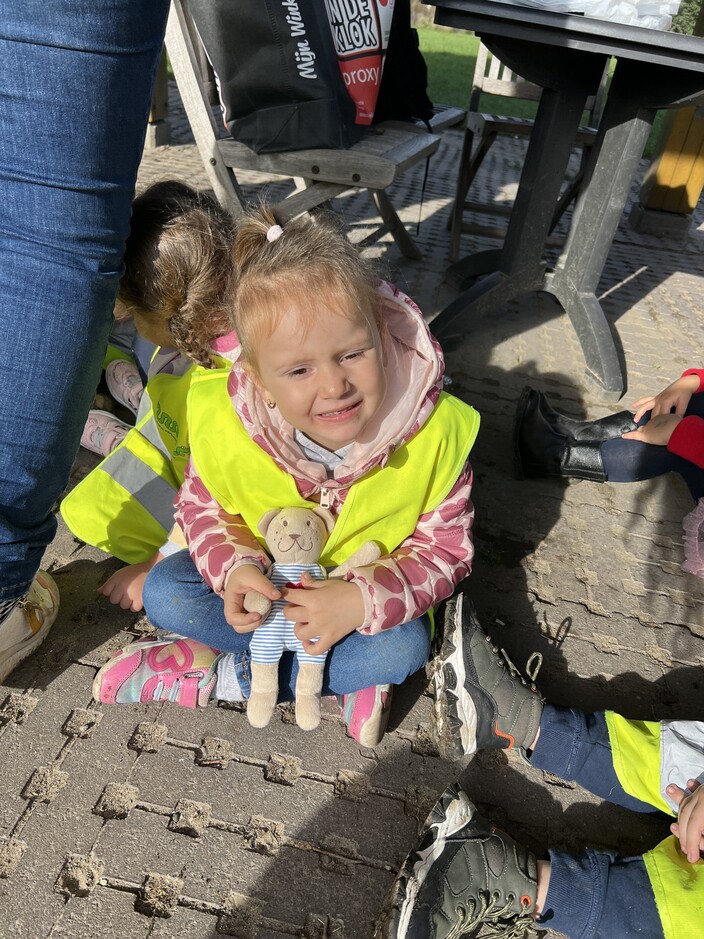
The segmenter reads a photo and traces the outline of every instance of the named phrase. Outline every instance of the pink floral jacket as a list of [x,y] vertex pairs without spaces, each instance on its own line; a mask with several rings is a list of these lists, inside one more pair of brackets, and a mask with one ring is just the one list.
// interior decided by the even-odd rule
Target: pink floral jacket
[[[444,366],[441,352],[414,302],[385,282],[379,288],[386,327],[385,344],[388,388],[383,404],[365,443],[355,443],[329,479],[323,466],[305,459],[295,440],[293,428],[284,422],[277,410],[268,409],[238,361],[233,365],[228,384],[233,407],[251,436],[293,478],[302,497],[319,502],[322,493],[333,514],[338,515],[351,486],[374,466],[384,466],[390,454],[414,435],[432,412],[442,388]],[[467,461],[447,498],[434,510],[421,516],[414,532],[397,549],[368,566],[352,569],[344,577],[360,586],[365,602],[365,619],[358,631],[372,634],[416,618],[453,592],[456,585],[470,573],[474,550],[471,536],[474,512],[471,500],[472,469]],[[191,459],[176,501],[176,519],[183,531],[194,562],[206,582],[221,596],[229,573],[242,564],[255,564],[265,572],[272,562],[241,517],[226,513],[209,493]]]

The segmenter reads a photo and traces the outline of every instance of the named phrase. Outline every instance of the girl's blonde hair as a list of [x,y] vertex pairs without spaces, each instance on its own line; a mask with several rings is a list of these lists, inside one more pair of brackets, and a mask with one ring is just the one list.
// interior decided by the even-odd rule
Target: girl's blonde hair
[[167,327],[173,340],[173,346],[201,365],[212,367],[213,361],[210,349],[213,340],[231,330],[232,324],[228,313],[227,298],[234,272],[232,251],[234,220],[214,199],[178,181],[166,180],[153,185],[133,201],[130,235],[126,241],[125,270],[119,288],[117,317],[125,320],[136,313]]
[[280,319],[290,308],[293,301],[308,319],[303,328],[310,329],[318,312],[326,307],[333,313],[354,313],[371,328],[373,335],[382,333],[380,304],[377,290],[378,276],[371,264],[362,258],[343,233],[341,225],[332,213],[320,213],[314,216],[303,215],[289,221],[280,228],[270,207],[262,206],[237,220],[234,255],[238,276],[233,295],[234,320],[245,363],[257,374],[257,351],[275,329]]

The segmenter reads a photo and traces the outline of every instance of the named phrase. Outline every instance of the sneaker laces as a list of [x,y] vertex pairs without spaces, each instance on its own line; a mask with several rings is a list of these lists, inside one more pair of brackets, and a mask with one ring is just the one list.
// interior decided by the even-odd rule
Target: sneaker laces
[[543,654],[535,650],[526,661],[525,670],[525,677],[513,662],[505,649],[496,647],[489,636],[485,636],[486,641],[491,645],[492,650],[499,658],[499,662],[507,668],[511,677],[518,679],[524,686],[528,687],[533,691],[537,691],[535,683],[543,663]]
[[457,939],[479,926],[487,927],[481,934],[487,938],[500,935],[504,939],[528,939],[535,930],[535,920],[532,914],[528,912],[529,906],[521,901],[523,911],[517,914],[510,908],[516,897],[509,894],[503,906],[499,907],[501,900],[501,894],[497,892],[490,894],[482,890],[477,899],[469,898],[468,906],[456,906],[457,921],[447,935],[447,939]]

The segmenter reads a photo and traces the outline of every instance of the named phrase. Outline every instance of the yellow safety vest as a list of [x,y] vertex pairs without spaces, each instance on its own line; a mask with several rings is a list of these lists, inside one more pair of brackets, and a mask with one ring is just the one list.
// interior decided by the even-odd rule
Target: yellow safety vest
[[[672,835],[643,857],[653,891],[665,939],[688,939],[701,933],[704,922],[704,863],[690,864],[680,849],[679,840]],[[612,712],[605,714],[612,751],[613,764],[619,781],[627,793],[669,814],[673,813],[662,795],[661,758],[661,726],[659,722],[632,721]],[[682,780],[681,785],[686,785],[686,780]]]
[[[473,408],[456,398],[442,393],[431,415],[415,436],[392,454],[384,468],[376,467],[351,486],[320,561],[325,567],[340,564],[369,539],[375,541],[384,555],[390,553],[415,530],[420,516],[438,506],[453,488],[479,430],[480,417]],[[191,429],[191,446],[194,463],[211,495],[231,514],[240,514],[264,546],[266,541],[258,535],[258,522],[265,512],[273,508],[312,505],[299,494],[292,476],[281,469],[261,447],[252,441],[232,407],[227,390],[227,372],[202,372],[193,379],[188,400],[188,422]]]
[[[194,365],[183,375],[158,374],[148,381],[146,388],[152,408],[127,435],[121,443],[63,499],[60,509],[68,528],[80,539],[129,563],[147,561],[164,543],[173,525],[174,500],[182,481],[190,452],[187,421],[186,400],[193,375],[211,371]],[[231,363],[219,358],[218,366],[226,372]]]

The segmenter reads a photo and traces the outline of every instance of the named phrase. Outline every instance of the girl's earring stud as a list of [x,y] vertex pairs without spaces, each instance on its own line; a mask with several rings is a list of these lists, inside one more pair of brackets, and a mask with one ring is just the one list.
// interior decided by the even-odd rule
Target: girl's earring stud
[[270,409],[272,409],[276,407],[275,402],[269,399],[266,399],[266,406]]

